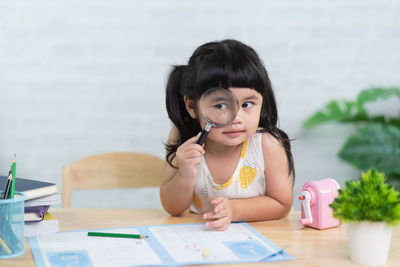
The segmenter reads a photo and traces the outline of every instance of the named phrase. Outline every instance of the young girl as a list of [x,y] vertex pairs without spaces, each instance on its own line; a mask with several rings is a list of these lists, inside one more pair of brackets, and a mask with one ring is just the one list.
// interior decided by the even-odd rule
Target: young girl
[[[176,217],[189,208],[194,212],[202,214],[207,226],[220,230],[226,229],[232,221],[254,221],[278,219],[286,215],[292,209],[294,166],[288,136],[277,127],[277,109],[271,84],[267,72],[255,51],[247,45],[235,40],[222,40],[224,41],[206,43],[198,48],[191,57],[187,65],[175,66],[169,77],[166,92],[166,105],[169,117],[174,125],[166,145],[167,153],[166,157],[168,164],[164,171],[160,192],[161,201],[165,211]],[[221,127],[212,127],[203,145],[196,143],[206,123],[199,114],[197,104],[203,92],[212,87],[221,87],[229,90],[238,98],[239,110],[231,125]]]

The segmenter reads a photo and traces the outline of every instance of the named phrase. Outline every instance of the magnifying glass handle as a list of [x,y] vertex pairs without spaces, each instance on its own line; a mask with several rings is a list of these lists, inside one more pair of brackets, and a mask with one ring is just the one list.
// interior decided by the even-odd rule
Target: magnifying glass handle
[[200,145],[202,145],[204,142],[211,128],[212,124],[208,123],[205,128],[202,132],[199,138],[196,143]]
[[204,129],[201,134],[199,138],[196,143],[200,145],[202,145],[204,142],[209,132],[210,131],[208,131],[205,129]]

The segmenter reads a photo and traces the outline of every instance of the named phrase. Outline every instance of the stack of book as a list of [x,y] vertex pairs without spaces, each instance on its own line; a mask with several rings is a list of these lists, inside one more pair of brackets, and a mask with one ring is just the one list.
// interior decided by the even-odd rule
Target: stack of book
[[[25,225],[24,230],[25,236],[31,236],[59,232],[59,227],[58,220],[48,212],[49,206],[61,203],[61,195],[57,191],[57,187],[54,183],[38,181],[30,179],[16,178],[15,185],[15,191],[24,193],[26,197],[24,205],[24,217]],[[6,183],[7,176],[0,176],[0,185]]]
[[61,195],[57,193],[54,193],[50,195],[28,200],[25,201],[24,215],[25,227],[24,231],[26,236],[31,236],[49,233],[54,233],[59,231],[59,227],[58,220],[52,215],[48,211],[49,207],[54,204],[59,204],[61,201]]

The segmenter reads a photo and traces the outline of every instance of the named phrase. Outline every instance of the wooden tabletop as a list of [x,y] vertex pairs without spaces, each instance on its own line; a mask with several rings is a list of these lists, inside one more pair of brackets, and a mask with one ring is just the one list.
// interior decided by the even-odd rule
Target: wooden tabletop
[[[269,262],[267,266],[361,266],[352,263],[350,259],[345,231],[343,226],[336,228],[324,230],[316,230],[299,225],[298,221],[300,217],[299,212],[293,212],[288,216],[280,220],[249,223],[256,229],[278,246],[282,247],[288,244],[289,246],[285,251],[295,259],[293,261],[277,262]],[[192,223],[205,222],[199,215],[188,212],[179,217],[172,217],[162,210],[154,209],[71,209],[53,208],[49,211],[59,220],[61,231],[88,229],[94,229],[150,225]],[[0,260],[0,266],[5,267],[30,267],[35,265],[28,243],[26,240],[25,245],[26,250],[25,254],[17,258],[6,260]],[[389,257],[386,266],[400,266],[400,227],[395,227],[393,232]],[[262,264],[246,264],[252,266],[261,265]]]

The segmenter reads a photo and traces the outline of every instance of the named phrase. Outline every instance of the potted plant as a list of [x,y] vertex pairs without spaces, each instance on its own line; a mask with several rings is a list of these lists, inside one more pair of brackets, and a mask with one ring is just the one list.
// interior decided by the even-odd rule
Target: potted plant
[[339,193],[330,206],[333,212],[333,216],[345,223],[346,231],[349,243],[350,256],[351,260],[357,263],[371,265],[383,264],[386,262],[390,245],[392,231],[392,227],[400,222],[400,193],[393,188],[392,184],[386,182],[385,174],[372,169],[367,172],[362,174],[361,180],[347,181],[344,188],[339,189]]
[[400,186],[400,104],[397,116],[386,114],[373,115],[369,110],[367,105],[381,100],[400,99],[400,88],[371,88],[361,91],[358,95],[356,101],[340,100],[332,100],[324,107],[313,114],[305,121],[303,127],[309,129],[324,123],[335,122],[351,124],[356,125],[356,132],[351,135],[339,151],[338,156],[362,171],[366,171],[372,168],[376,169],[385,173],[388,179],[395,185]]

